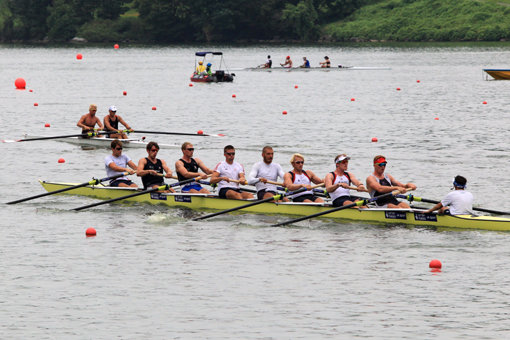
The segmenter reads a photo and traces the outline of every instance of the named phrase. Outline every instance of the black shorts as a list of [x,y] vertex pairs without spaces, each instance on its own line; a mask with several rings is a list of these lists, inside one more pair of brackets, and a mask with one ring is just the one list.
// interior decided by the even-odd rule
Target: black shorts
[[241,193],[241,190],[239,189],[227,187],[225,188],[221,188],[218,194],[219,197],[222,198],[227,198],[226,195],[229,190],[231,190],[236,192]]
[[343,206],[344,202],[347,201],[355,202],[357,198],[349,195],[344,195],[346,196],[341,196],[337,198],[333,201],[333,205],[334,207],[338,207]]
[[265,193],[270,193],[274,195],[277,195],[277,192],[271,191],[266,191],[266,189],[262,189],[264,190],[261,190],[257,192],[257,196],[258,200],[262,200],[264,197]]
[[146,190],[151,188],[156,185],[159,187],[160,186],[166,185],[167,184],[163,181],[162,181],[158,183],[149,183],[146,187],[145,185],[143,189]]
[[377,199],[375,202],[377,206],[383,206],[388,204],[392,204],[397,205],[400,203],[394,196],[387,196],[380,199]]
[[120,183],[123,183],[129,186],[134,183],[130,180],[122,179],[118,179],[111,182],[110,182],[109,186],[112,187],[118,187]]
[[319,197],[316,196],[312,194],[305,194],[307,195],[303,195],[293,198],[292,199],[293,202],[302,202],[307,199],[313,201],[311,202],[315,202]]

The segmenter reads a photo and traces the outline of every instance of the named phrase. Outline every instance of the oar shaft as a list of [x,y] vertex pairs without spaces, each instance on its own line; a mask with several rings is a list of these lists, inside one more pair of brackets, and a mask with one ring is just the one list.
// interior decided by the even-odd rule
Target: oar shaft
[[119,174],[101,179],[94,179],[88,182],[83,183],[54,191],[48,192],[41,194],[13,201],[8,202],[5,204],[15,204],[38,198],[47,196],[75,189],[89,185],[96,185],[100,183],[108,180],[112,180],[117,178],[129,175],[128,171],[123,173]]
[[92,133],[86,133],[78,134],[66,135],[58,136],[42,137],[28,138],[24,139],[16,140],[16,142],[37,141],[40,140],[59,139],[73,137],[90,137],[100,135],[105,133],[103,132],[96,132]]
[[210,136],[207,134],[189,133],[178,132],[174,132],[156,131],[136,130],[135,130],[131,132],[134,133],[138,133],[157,134],[176,135],[196,136]]

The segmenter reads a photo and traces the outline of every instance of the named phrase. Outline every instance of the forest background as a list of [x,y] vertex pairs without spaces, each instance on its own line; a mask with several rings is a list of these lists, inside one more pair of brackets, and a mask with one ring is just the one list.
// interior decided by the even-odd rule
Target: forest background
[[0,42],[56,43],[74,41],[101,43],[108,42],[153,43],[213,43],[308,42],[419,41],[501,41],[510,40],[510,0],[318,0],[117,0],[0,0]]

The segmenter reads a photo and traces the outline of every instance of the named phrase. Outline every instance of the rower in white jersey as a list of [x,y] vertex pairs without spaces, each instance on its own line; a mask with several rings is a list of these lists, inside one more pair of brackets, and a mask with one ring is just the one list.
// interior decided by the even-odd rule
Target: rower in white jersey
[[[283,179],[284,173],[280,165],[271,161],[273,161],[274,153],[273,148],[269,146],[265,146],[262,151],[263,161],[255,163],[252,168],[248,178],[248,184],[256,186],[257,193],[257,197],[259,200],[269,198],[277,194],[277,186],[266,182],[270,181],[275,182],[279,177]],[[284,197],[284,201],[288,201],[288,199]]]
[[303,170],[304,162],[304,156],[298,153],[292,155],[290,162],[294,169],[284,174],[284,186],[291,191],[295,191],[303,187],[307,188],[308,190],[292,196],[292,202],[313,202],[320,203],[324,202],[323,199],[315,195],[311,189],[311,184],[322,184],[324,181],[309,170]]
[[[350,189],[354,189],[358,191],[367,191],[363,184],[350,172],[347,172],[348,166],[348,161],[351,159],[345,154],[340,154],[335,157],[335,161],[336,167],[335,171],[328,173],[325,178],[325,183],[326,189],[332,200],[333,206],[338,207],[354,203],[360,199],[350,196]],[[351,183],[355,185],[355,188],[351,186]]]
[[237,199],[248,199],[253,198],[252,194],[248,192],[244,192],[239,188],[239,184],[247,184],[245,177],[244,167],[240,164],[234,161],[235,155],[235,148],[231,145],[224,146],[225,161],[218,163],[214,169],[210,181],[211,184],[218,183],[219,195],[220,198]]

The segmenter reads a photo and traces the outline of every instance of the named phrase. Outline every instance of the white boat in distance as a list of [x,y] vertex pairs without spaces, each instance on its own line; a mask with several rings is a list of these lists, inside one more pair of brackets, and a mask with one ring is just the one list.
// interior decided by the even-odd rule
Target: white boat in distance
[[[89,138],[75,137],[65,137],[67,138],[53,139],[56,141],[64,142],[82,146],[86,147],[90,147],[110,149],[110,145],[114,138],[102,137],[93,137]],[[124,147],[129,148],[146,148],[147,144],[154,139],[149,139],[145,137],[137,138],[117,139],[122,142]],[[158,143],[159,147],[166,149],[171,149],[180,148],[180,145],[174,144],[168,144]],[[39,138],[45,136],[30,136],[26,133],[23,138]]]
[[325,68],[321,67],[315,67],[305,68],[297,67],[287,68],[278,66],[269,68],[259,67],[251,67],[247,68],[231,69],[237,71],[264,71],[268,72],[275,71],[286,71],[290,72],[297,71],[331,71],[354,70],[391,70],[391,67],[366,67],[350,66],[338,65],[338,67]]

